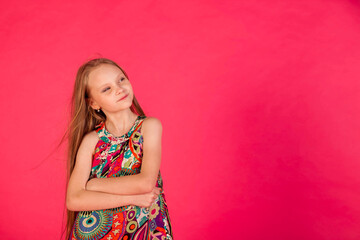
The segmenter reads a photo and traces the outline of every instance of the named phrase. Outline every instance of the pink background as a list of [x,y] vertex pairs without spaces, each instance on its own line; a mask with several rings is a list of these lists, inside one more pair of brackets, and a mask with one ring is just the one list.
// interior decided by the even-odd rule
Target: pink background
[[1,239],[60,239],[63,218],[65,193],[64,146],[54,151],[64,131],[68,118],[68,106],[77,69],[87,58],[102,56],[116,60],[128,73],[138,100],[148,116],[155,116],[163,122],[163,153],[161,169],[175,240],[204,239],[343,239],[360,239],[360,163],[359,158],[360,92],[360,6],[358,1],[333,0],[281,1],[86,1],[2,1],[0,12],[1,134],[1,155],[0,194],[1,198],[0,233]]

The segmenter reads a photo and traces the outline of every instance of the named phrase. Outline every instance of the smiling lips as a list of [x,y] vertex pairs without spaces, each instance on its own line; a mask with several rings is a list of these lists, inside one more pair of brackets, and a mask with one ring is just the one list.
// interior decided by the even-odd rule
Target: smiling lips
[[117,101],[120,101],[124,99],[128,96],[128,94],[126,95],[122,98]]

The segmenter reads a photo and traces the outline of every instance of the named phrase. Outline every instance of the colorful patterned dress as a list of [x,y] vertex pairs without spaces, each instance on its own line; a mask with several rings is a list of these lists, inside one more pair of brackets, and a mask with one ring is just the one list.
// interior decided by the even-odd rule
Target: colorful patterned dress
[[[121,239],[125,240],[166,239],[173,239],[169,214],[163,190],[163,183],[160,171],[159,172],[156,186],[161,188],[161,192],[153,205],[149,208],[128,205],[109,209],[89,211],[81,211],[77,212],[70,239],[74,240],[83,239],[103,239],[110,240]],[[140,172],[142,159],[142,149],[143,139],[140,130],[143,122],[146,116],[138,116],[135,122],[129,132],[119,137],[114,136],[108,132],[103,121],[94,128],[100,139],[95,148],[95,152],[93,156],[92,167],[89,180],[93,178],[103,178],[116,177],[136,174]]]

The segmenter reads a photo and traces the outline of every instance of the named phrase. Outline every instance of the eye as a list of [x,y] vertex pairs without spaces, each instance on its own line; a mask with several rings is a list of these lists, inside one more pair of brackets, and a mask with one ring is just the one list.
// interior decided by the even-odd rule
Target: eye
[[104,92],[108,90],[110,88],[108,87],[106,88],[101,92]]
[[126,79],[123,77],[120,78],[121,82],[122,81]]

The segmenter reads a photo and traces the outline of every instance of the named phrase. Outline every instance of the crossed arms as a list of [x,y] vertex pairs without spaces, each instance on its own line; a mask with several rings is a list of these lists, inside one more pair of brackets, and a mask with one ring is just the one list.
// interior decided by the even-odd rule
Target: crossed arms
[[143,153],[141,171],[139,174],[112,178],[94,178],[88,181],[88,177],[91,170],[92,152],[98,140],[96,132],[91,132],[84,136],[83,140],[80,145],[77,155],[74,169],[69,180],[66,199],[66,204],[68,209],[74,211],[84,211],[110,208],[128,205],[136,203],[140,195],[151,192],[155,187],[160,168],[161,160],[161,144],[162,126],[160,121],[156,118],[152,117],[148,117],[143,123],[142,130],[143,140]]

